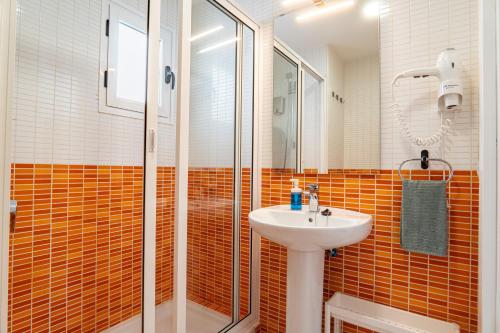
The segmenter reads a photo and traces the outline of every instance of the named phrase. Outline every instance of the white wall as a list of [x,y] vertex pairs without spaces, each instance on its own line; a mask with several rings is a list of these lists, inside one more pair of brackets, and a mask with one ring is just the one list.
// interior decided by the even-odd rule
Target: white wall
[[347,61],[344,65],[344,90],[342,95],[344,99],[343,109],[344,113],[344,168],[351,169],[376,169],[380,168],[380,96],[379,63],[378,56],[364,58]]
[[[478,0],[455,0],[451,1],[433,0],[427,1],[409,0],[385,0],[382,5],[381,32],[381,74],[382,108],[381,131],[382,167],[386,169],[397,167],[402,160],[420,156],[420,149],[411,146],[406,138],[400,134],[399,125],[394,119],[391,107],[392,102],[390,84],[394,75],[400,71],[415,67],[434,66],[439,52],[448,47],[453,47],[458,50],[463,68],[463,81],[464,87],[463,110],[455,113],[454,135],[448,138],[449,149],[442,144],[431,149],[431,156],[445,158],[457,169],[476,169],[478,162],[479,134],[478,123]],[[436,105],[437,79],[402,81],[400,86],[396,91],[397,102],[402,105],[411,123],[411,127],[416,135],[428,136],[434,133],[440,126],[440,118]]]
[[327,98],[328,106],[327,110],[328,114],[328,153],[329,151],[328,168],[341,169],[344,165],[344,105],[342,104],[331,96],[332,92],[340,96],[344,96],[344,65],[342,61],[335,51],[330,45],[328,55],[328,81]]
[[[139,165],[143,164],[143,120],[122,117],[98,112],[99,72],[102,4],[100,0],[79,1],[75,0],[18,0],[17,21],[16,78],[13,99],[12,161],[19,163],[49,163]],[[174,161],[175,126],[160,124],[159,147],[160,165],[172,165]],[[176,0],[163,0],[162,24],[176,30]],[[145,15],[147,0],[120,0]]]
[[302,142],[303,148],[303,166],[307,169],[318,169],[321,164],[321,113],[323,101],[323,92],[322,85],[325,84],[322,80],[320,81],[316,76],[312,75],[306,71],[304,74],[303,93],[302,128],[303,126],[303,138]]
[[321,75],[325,77],[328,72],[328,46],[318,48],[306,49],[295,47],[291,48],[298,54],[310,65]]

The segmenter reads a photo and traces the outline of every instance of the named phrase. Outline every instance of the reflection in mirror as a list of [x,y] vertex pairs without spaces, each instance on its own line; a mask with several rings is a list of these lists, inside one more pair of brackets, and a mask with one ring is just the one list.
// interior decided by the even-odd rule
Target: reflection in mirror
[[288,58],[276,48],[274,52],[273,75],[274,84],[273,87],[273,141],[273,168],[296,168],[297,154],[297,102],[298,97],[297,92],[298,65]]
[[321,135],[324,134],[321,129],[322,120],[323,102],[324,95],[323,90],[324,80],[319,74],[309,69],[305,69],[303,73],[302,98],[303,102],[302,113],[302,138],[301,142],[303,147],[301,156],[302,160],[302,165],[304,169],[321,169],[322,153],[323,145],[321,141]]
[[[310,0],[276,1],[274,28],[276,45],[285,47],[286,53],[295,56],[281,59],[276,55],[280,53],[275,47],[274,66],[273,147],[273,168],[294,168],[300,172],[306,169],[316,169],[323,173],[328,169],[380,169],[380,92],[378,18],[379,5],[375,0],[345,1],[321,1],[321,6],[316,6]],[[292,73],[293,66],[298,67],[297,83],[287,80],[286,73]],[[287,93],[296,89],[296,94]]]

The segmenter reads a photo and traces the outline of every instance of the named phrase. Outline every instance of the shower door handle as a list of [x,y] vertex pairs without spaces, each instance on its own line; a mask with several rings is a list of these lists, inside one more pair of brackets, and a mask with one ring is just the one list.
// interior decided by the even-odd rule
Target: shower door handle
[[175,80],[176,82],[175,74],[172,69],[171,66],[165,66],[165,83],[167,84],[171,84],[171,89],[174,90],[175,88]]
[[11,200],[10,203],[10,231],[11,233],[15,232],[16,223],[17,209],[17,201],[15,200]]

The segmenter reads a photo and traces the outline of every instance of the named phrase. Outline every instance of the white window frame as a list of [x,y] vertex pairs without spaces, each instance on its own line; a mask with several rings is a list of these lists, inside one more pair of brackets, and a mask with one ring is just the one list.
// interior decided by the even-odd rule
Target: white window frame
[[[118,43],[119,41],[118,37],[120,24],[123,24],[143,34],[145,43],[147,40],[146,18],[125,8],[124,6],[113,3],[109,3],[109,32],[107,50],[102,50],[107,57],[107,73],[106,106],[111,107],[144,113],[145,105],[145,101],[139,102],[118,97],[117,87],[118,83],[117,73],[115,69],[118,67]],[[144,64],[144,76],[146,76],[146,64]],[[144,98],[146,90],[146,82],[144,82]],[[147,44],[143,46],[147,47]]]
[[[144,14],[135,9],[124,4],[113,1],[103,1],[102,8],[99,83],[99,112],[114,115],[137,119],[144,119],[144,107],[146,103],[138,103],[133,101],[129,101],[116,97],[116,75],[113,75],[114,61],[116,54],[117,45],[112,43],[117,43],[117,30],[118,25],[115,23],[125,18],[127,22],[131,22],[134,28],[140,27],[142,32],[147,33],[146,28],[147,19]],[[174,40],[175,31],[171,28],[161,24],[161,29],[160,41],[170,39],[172,48],[160,50],[163,57],[160,62],[160,77],[161,99],[164,100],[170,98],[170,103],[162,106],[158,111],[159,123],[163,124],[174,125],[173,120],[174,118],[173,113],[176,107],[176,93],[177,89],[172,90],[170,85],[165,85],[164,68],[165,65],[170,65],[175,74],[177,67],[177,46]],[[106,35],[108,21],[109,19],[109,36]],[[107,70],[107,78],[104,77]],[[170,59],[169,64],[165,63]]]
[[[172,89],[172,84],[167,86],[165,82],[165,66],[170,65],[174,73],[177,73],[177,46],[175,42],[175,32],[176,31],[162,24],[160,28],[161,32],[160,41],[162,42],[167,39],[168,34],[172,45],[170,52],[163,47],[161,53],[164,59],[160,59],[160,81],[159,83],[161,88],[162,100],[166,100],[170,94],[170,100],[169,107],[162,105],[159,109],[159,123],[165,124],[174,125],[173,118],[176,106],[177,92],[177,88],[176,88]],[[175,86],[177,87],[177,76],[175,79]],[[170,61],[168,61],[168,57],[170,57]]]

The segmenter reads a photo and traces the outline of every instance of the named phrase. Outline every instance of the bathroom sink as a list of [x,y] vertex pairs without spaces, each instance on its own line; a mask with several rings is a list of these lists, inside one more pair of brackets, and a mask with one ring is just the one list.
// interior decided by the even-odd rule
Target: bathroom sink
[[302,211],[292,211],[289,205],[282,205],[258,209],[250,213],[249,217],[251,227],[259,234],[273,241],[290,249],[298,251],[315,251],[328,249],[350,245],[361,241],[369,235],[372,227],[372,216],[352,211],[327,207],[321,207],[321,211],[328,209],[332,214],[329,216],[324,216],[320,213],[309,212],[307,206],[303,206]]
[[332,214],[326,217],[320,213],[309,212],[307,205],[300,211],[291,211],[289,204],[258,209],[249,214],[250,226],[259,234],[277,243],[287,247],[287,300],[286,333],[320,333],[322,326],[323,279],[325,254],[324,250],[350,245],[364,240],[371,233],[372,223],[372,216],[352,211],[327,207],[321,207],[320,211],[329,210]]

